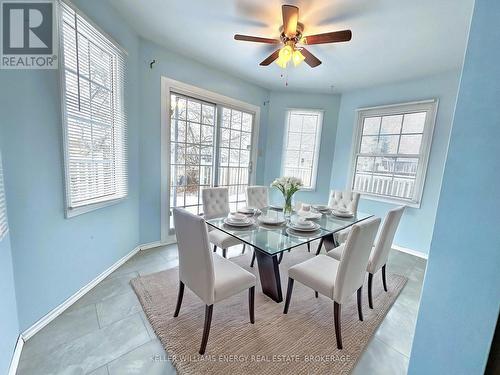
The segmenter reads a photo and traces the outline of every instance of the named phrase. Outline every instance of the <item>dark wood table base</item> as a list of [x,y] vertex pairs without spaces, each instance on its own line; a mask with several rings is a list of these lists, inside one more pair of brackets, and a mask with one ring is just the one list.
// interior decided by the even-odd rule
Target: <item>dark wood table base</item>
[[315,255],[319,255],[320,252],[323,245],[325,247],[326,251],[329,251],[338,246],[333,233],[325,236],[321,238]]
[[278,303],[282,302],[283,300],[280,276],[279,267],[278,255],[272,255],[274,256],[267,255],[262,252],[256,249],[255,251],[262,288],[263,293]]

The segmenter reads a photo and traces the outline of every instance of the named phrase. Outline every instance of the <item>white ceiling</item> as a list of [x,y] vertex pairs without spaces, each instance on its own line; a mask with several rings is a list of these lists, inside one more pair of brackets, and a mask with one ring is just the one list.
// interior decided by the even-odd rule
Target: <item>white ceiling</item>
[[[285,89],[283,72],[288,76],[288,89],[323,92],[341,92],[357,88],[417,78],[460,67],[462,62],[473,4],[472,0],[271,0],[109,0],[113,5],[141,36],[174,51],[270,89]],[[285,72],[275,64],[263,68],[258,64],[274,50],[273,46],[235,41],[232,36],[236,33],[268,37],[279,37],[278,29],[281,24],[281,4],[294,4],[300,7],[299,20],[305,24],[305,35],[351,28],[354,37],[349,43],[309,46],[309,50],[322,60],[323,64],[313,69],[303,63],[297,68],[290,67]]]

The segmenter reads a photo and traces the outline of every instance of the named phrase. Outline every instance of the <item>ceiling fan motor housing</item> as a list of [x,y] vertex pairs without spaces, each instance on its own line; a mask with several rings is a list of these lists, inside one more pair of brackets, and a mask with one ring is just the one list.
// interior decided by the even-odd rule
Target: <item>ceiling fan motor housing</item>
[[284,32],[284,25],[280,26],[279,30],[280,34],[280,39],[285,45],[289,43],[287,42],[299,43],[302,38],[303,33],[304,29],[304,25],[298,21],[297,25],[297,29],[295,35],[286,35]]

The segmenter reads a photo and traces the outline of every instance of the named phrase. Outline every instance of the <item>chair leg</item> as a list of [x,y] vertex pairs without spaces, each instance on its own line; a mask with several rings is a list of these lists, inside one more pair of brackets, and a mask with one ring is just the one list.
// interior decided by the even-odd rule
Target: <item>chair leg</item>
[[222,252],[223,250],[223,257],[226,258],[227,258],[227,249],[223,249]]
[[245,252],[246,248],[246,244],[243,244],[243,246],[241,254],[243,255]]
[[217,248],[216,244],[215,246],[214,244],[213,251],[214,252],[216,252]]
[[373,274],[371,273],[369,273],[368,278],[368,296],[369,308],[372,309],[373,309],[372,291],[372,284]]
[[286,314],[288,313],[289,306],[293,289],[294,279],[290,278],[288,280],[287,294],[284,309],[283,313]]
[[250,267],[252,267],[253,268],[256,257],[256,253],[255,252],[256,250],[254,249],[251,262]]
[[184,290],[184,283],[180,281],[179,286],[177,303],[176,308],[174,313],[174,317],[177,317],[179,314],[183,298]]
[[386,293],[388,290],[386,280],[386,266],[385,263],[382,267],[382,276],[383,286]]
[[357,300],[358,312],[358,316],[360,321],[363,321],[362,304],[362,285],[357,291]]
[[334,321],[337,346],[338,349],[342,349],[341,325],[341,305],[338,303],[334,301]]
[[250,288],[249,289],[249,296],[248,294],[249,302],[249,312],[250,320],[251,324],[254,324],[255,320],[254,309],[255,291],[255,286],[254,286]]
[[199,352],[200,355],[204,355],[206,347],[209,335],[212,317],[213,307],[213,305],[206,305],[205,314],[205,321],[202,340],[201,345]]
[[308,252],[312,251],[310,249],[310,244],[308,241],[307,246]]
[[315,298],[318,298],[319,296],[318,292],[316,290],[315,292]]

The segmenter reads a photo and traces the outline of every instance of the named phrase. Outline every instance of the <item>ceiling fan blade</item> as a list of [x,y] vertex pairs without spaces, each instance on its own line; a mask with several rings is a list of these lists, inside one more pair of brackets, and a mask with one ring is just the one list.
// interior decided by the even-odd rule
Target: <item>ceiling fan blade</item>
[[267,66],[269,65],[279,57],[279,53],[280,51],[279,49],[273,52],[273,53],[260,63],[261,66]]
[[295,6],[289,5],[282,5],[283,27],[283,31],[285,35],[290,36],[295,36],[297,31],[297,27],[298,19],[299,8]]
[[305,48],[301,48],[301,53],[304,55],[305,59],[304,61],[311,67],[313,68],[316,67],[322,63],[320,60],[307,50]]
[[253,36],[243,35],[239,34],[235,34],[234,37],[235,40],[253,42],[261,43],[274,44],[279,44],[281,41],[277,39],[266,38]]
[[301,41],[301,43],[309,45],[318,44],[332,43],[341,42],[345,42],[351,40],[352,36],[351,30],[344,30],[342,31],[338,31],[320,34],[313,35],[304,37]]

